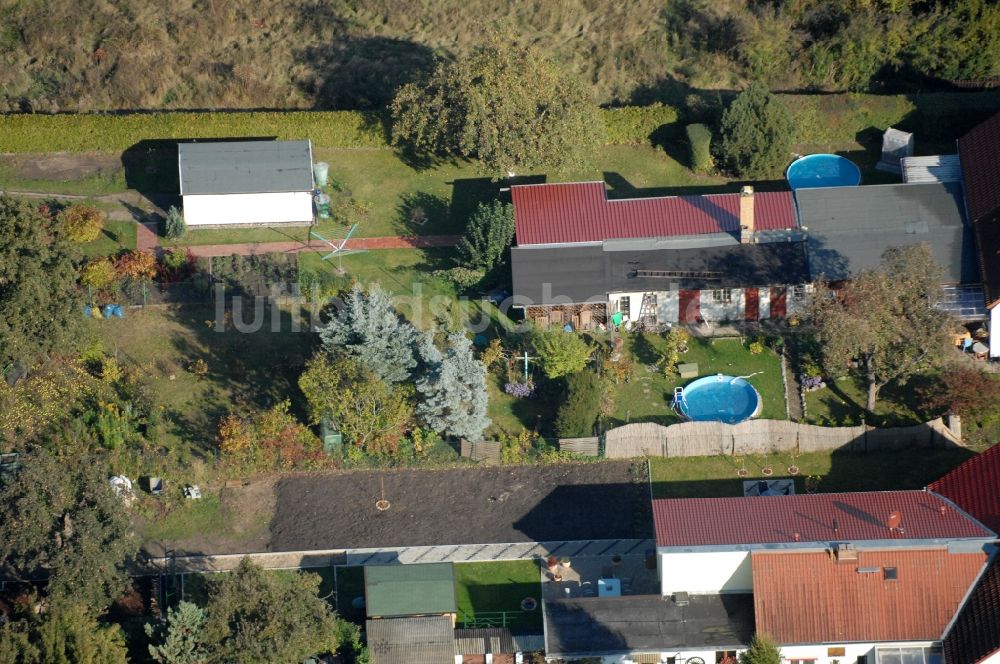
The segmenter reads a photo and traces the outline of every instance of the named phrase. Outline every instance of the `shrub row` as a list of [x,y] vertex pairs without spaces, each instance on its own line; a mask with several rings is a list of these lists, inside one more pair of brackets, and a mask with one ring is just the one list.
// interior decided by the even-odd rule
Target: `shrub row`
[[317,147],[384,147],[386,143],[386,124],[383,114],[367,112],[338,111],[334,112],[287,112],[177,113],[62,115],[20,114],[0,115],[0,152],[40,152],[123,151],[143,140],[169,139],[273,136],[279,139],[311,139]]
[[653,133],[662,126],[676,123],[679,115],[677,109],[658,103],[647,106],[630,106],[602,109],[602,117],[606,128],[605,143],[610,145],[631,144],[648,144]]
[[[387,146],[387,119],[384,113],[348,111],[316,112],[282,112],[180,113],[65,115],[18,114],[0,115],[0,152],[122,151],[143,140],[163,139],[272,136],[279,139],[311,139],[316,147],[375,148]],[[797,129],[797,140],[805,143],[838,145],[856,142],[859,133],[872,128],[898,127],[931,139],[954,138],[1000,109],[1000,91],[972,93],[936,93],[905,95],[838,94],[834,95],[780,95],[791,113]],[[678,110],[658,103],[647,106],[631,106],[602,109],[606,144],[648,144],[658,128],[678,122]]]

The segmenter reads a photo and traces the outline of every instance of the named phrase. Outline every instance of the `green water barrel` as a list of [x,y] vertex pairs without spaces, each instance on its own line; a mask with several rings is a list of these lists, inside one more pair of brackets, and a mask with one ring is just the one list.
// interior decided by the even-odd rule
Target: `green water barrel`
[[325,162],[316,162],[313,166],[313,172],[315,185],[318,189],[326,186],[328,181],[328,173],[329,165]]

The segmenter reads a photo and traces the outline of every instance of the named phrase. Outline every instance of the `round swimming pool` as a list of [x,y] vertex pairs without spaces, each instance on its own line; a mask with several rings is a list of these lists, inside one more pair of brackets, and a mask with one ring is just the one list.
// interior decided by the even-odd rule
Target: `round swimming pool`
[[860,184],[861,176],[859,167],[848,159],[835,154],[813,154],[798,158],[789,165],[786,171],[786,178],[790,187],[794,190],[806,188],[827,187],[856,186]]
[[733,424],[752,418],[759,413],[762,404],[759,392],[744,378],[719,374],[699,378],[687,385],[680,394],[675,395],[675,405],[683,416],[691,420],[700,421],[718,421]]

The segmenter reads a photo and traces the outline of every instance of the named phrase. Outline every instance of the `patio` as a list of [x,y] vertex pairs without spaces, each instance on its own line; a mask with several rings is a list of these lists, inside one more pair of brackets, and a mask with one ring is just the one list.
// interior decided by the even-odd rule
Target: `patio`
[[561,563],[553,570],[549,570],[544,560],[541,568],[542,596],[547,600],[587,597],[627,595],[648,595],[660,593],[654,556],[649,559],[652,570],[647,565],[647,557],[641,554],[618,556],[580,556],[569,560],[569,564]]

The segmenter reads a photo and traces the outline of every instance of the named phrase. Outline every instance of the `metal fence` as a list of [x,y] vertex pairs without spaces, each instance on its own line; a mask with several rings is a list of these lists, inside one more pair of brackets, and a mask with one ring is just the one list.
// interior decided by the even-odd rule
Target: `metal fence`
[[941,418],[913,426],[882,429],[864,426],[844,427],[824,427],[779,420],[752,420],[733,425],[717,422],[688,422],[667,426],[651,423],[628,424],[605,433],[605,457],[610,458],[631,458],[641,456],[680,457],[722,455],[764,454],[790,451],[811,452],[839,449],[846,451],[869,452],[919,448],[952,447],[960,445],[960,438],[945,425]]

